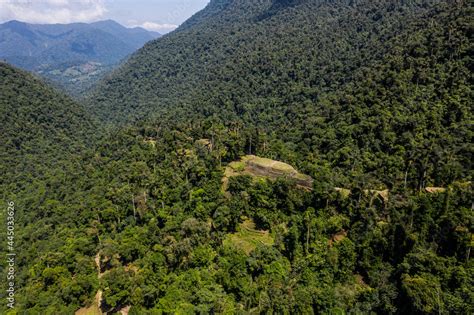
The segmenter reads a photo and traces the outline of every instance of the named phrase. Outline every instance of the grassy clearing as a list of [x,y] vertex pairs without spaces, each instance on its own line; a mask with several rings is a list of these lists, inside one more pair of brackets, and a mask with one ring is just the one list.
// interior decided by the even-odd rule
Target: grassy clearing
[[224,241],[224,245],[237,247],[242,250],[248,255],[260,245],[271,246],[274,244],[274,240],[268,231],[255,230],[255,223],[251,219],[247,219],[242,223],[241,223],[237,232],[233,234],[229,234]]
[[237,161],[235,162],[231,162],[229,165],[229,166],[233,171],[238,172],[243,172],[245,170],[246,164],[244,161]]
[[250,164],[265,169],[270,169],[276,172],[280,172],[283,174],[293,174],[298,172],[290,165],[279,161],[278,161],[266,158],[259,157],[251,155],[247,155],[242,158],[242,159],[246,164]]
[[267,158],[263,158],[252,155],[246,155],[241,158],[241,160],[229,163],[224,172],[223,183],[223,190],[226,191],[228,183],[228,179],[233,176],[245,175],[249,175],[256,179],[267,179],[274,180],[281,177],[291,178],[295,180],[298,186],[311,190],[313,181],[311,177],[307,175],[299,173],[297,170],[290,165],[279,161],[272,160]]

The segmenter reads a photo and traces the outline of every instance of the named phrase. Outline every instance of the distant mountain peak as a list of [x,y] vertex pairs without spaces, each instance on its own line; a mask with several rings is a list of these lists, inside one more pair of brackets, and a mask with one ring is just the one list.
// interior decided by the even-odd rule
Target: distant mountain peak
[[104,20],[100,20],[93,23],[110,23],[122,25],[116,21],[112,19],[108,19]]
[[6,22],[5,21],[4,25],[24,25],[27,23],[17,20],[10,20]]
[[[67,85],[70,79],[71,89],[75,89],[84,82],[91,82],[99,77],[102,72],[118,64],[125,58],[143,46],[147,42],[155,39],[161,35],[141,28],[128,28],[111,19],[92,23],[50,24],[31,24],[15,20],[0,24],[0,59],[4,59],[9,63],[26,70],[34,71],[62,85]],[[100,63],[103,67],[91,75],[86,76],[76,69],[90,62]]]
[[26,27],[29,25],[26,23],[21,21],[15,20],[11,20],[6,22],[2,24],[0,24],[6,27],[13,28],[22,27]]
[[92,25],[107,25],[120,27],[124,28],[128,28],[127,27],[114,20],[110,19],[106,19],[108,20],[102,20],[90,23]]

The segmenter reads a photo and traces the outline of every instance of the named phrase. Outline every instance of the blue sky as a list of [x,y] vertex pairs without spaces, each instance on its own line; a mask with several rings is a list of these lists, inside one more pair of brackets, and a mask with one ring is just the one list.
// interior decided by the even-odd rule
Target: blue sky
[[155,31],[165,33],[174,29],[192,15],[206,6],[209,0],[0,0],[0,22],[4,22],[13,19],[31,23],[40,23],[44,24],[57,23],[89,22],[107,19],[112,19],[126,26],[140,26]]

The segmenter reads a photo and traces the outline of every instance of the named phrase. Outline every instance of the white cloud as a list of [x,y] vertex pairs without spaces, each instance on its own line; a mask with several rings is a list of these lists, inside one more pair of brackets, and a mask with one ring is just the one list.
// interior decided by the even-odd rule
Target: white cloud
[[101,18],[107,11],[105,5],[104,0],[0,0],[0,21],[17,20],[32,23],[60,23],[83,22],[90,22]]
[[128,22],[132,22],[130,26],[131,27],[141,27],[150,31],[164,32],[168,32],[177,28],[178,26],[179,25],[171,24],[166,24],[168,23],[163,24],[151,22],[145,22],[140,24],[136,24],[136,21],[130,21]]

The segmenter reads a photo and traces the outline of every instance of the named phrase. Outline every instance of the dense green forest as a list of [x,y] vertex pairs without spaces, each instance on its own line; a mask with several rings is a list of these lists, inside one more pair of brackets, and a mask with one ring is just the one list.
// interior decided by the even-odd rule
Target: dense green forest
[[[126,311],[131,314],[434,314],[470,314],[474,312],[474,265],[471,253],[474,226],[472,188],[473,119],[472,70],[472,7],[467,1],[286,1],[214,0],[174,32],[146,45],[99,85],[84,105],[75,103],[27,74],[1,63],[0,71],[2,134],[2,198],[17,203],[17,304],[14,312],[0,303],[1,314],[111,314]],[[247,154],[285,162],[300,172],[291,176],[280,176],[270,165],[250,169],[243,161]],[[302,187],[296,180],[302,173],[312,177],[312,187]],[[291,172],[295,169],[279,164]]]
[[2,122],[0,129],[2,135],[0,163],[2,178],[2,185],[13,185],[7,188],[2,187],[2,192],[21,190],[26,183],[44,179],[44,174],[53,169],[60,169],[57,164],[74,156],[80,156],[86,147],[92,145],[98,137],[92,133],[99,130],[99,125],[82,107],[75,103],[68,97],[48,86],[32,75],[3,63],[0,63],[0,115]]
[[[24,296],[28,296],[30,288],[25,284],[32,283],[30,269],[55,249],[59,249],[66,240],[65,233],[72,237],[77,235],[66,222],[74,222],[77,213],[69,199],[80,200],[74,195],[79,194],[83,196],[85,192],[78,192],[76,184],[84,173],[82,163],[85,151],[96,143],[100,126],[83,108],[68,97],[48,86],[32,75],[0,62],[0,115],[2,122],[0,128],[2,136],[0,158],[1,175],[0,188],[1,198],[6,204],[14,201],[16,209],[16,237],[13,245],[16,255],[17,270],[16,287]],[[6,301],[4,293],[7,285],[7,266],[2,260],[2,302]],[[1,251],[4,258],[7,252],[6,230],[3,231]],[[29,308],[27,304],[17,304],[16,313],[22,313]],[[7,302],[0,305],[0,313],[7,314]],[[6,223],[6,211],[1,211],[2,222]],[[83,231],[85,226],[78,226],[78,232]],[[51,227],[58,226],[59,233]],[[62,314],[58,309],[54,314]]]

